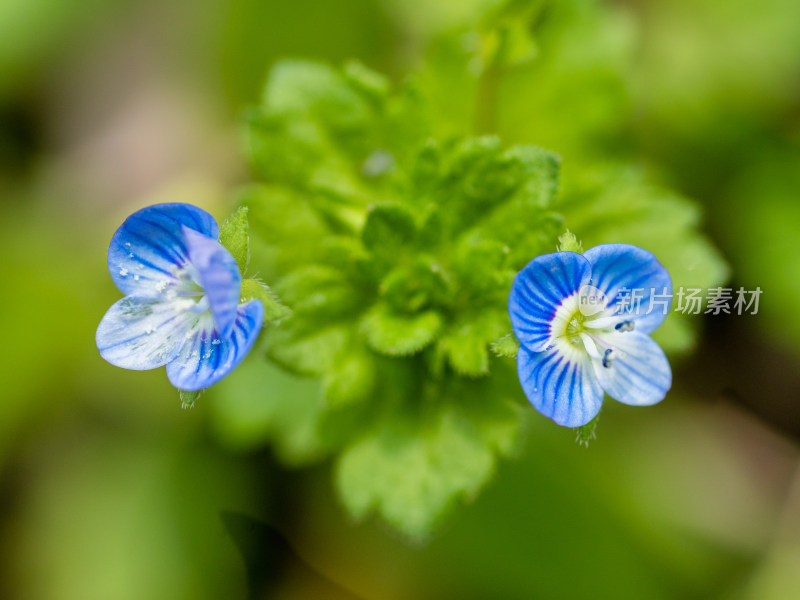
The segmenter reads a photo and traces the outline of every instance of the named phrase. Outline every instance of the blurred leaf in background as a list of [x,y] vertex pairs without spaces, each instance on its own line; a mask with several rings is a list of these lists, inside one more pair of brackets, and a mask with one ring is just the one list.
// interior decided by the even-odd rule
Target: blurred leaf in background
[[45,68],[53,53],[65,44],[74,43],[79,32],[90,27],[96,27],[102,19],[113,14],[118,7],[124,5],[124,0],[90,0],[77,6],[60,0],[5,0],[0,7],[0,99],[23,89],[34,79],[39,70]]

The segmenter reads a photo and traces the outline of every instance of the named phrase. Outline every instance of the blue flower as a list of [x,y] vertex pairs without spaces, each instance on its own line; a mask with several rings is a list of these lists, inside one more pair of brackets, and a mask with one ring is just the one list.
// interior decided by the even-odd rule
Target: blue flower
[[667,271],[650,252],[628,244],[605,244],[588,249],[583,255],[566,251],[539,256],[532,261],[516,276],[509,297],[509,312],[515,334],[521,344],[517,357],[519,379],[527,398],[539,412],[563,426],[576,427],[586,424],[598,414],[605,393],[625,404],[641,406],[654,404],[662,400],[671,386],[671,370],[663,351],[649,336],[664,320],[669,309],[672,293],[671,280]]
[[126,369],[145,370],[166,365],[167,375],[172,384],[180,390],[195,391],[211,386],[232,371],[251,349],[263,324],[264,309],[260,300],[240,304],[241,276],[237,263],[228,251],[218,242],[219,228],[214,218],[203,210],[187,204],[160,204],[145,208],[131,215],[115,233],[109,246],[108,265],[112,280],[126,296],[114,304],[103,317],[96,334],[96,343],[102,357],[112,364]]

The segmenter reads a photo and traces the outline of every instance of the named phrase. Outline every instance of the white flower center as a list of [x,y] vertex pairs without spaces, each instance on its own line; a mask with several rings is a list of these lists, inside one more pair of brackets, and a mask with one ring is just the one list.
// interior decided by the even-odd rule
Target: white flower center
[[[550,325],[550,346],[554,346],[569,359],[574,360],[583,355],[588,355],[591,360],[605,368],[611,368],[614,360],[623,353],[614,347],[614,339],[617,334],[633,331],[636,323],[625,315],[616,314],[615,309],[597,305],[593,298],[587,298],[584,288],[563,300],[557,309]],[[591,310],[586,310],[587,306],[596,307]]]
[[173,271],[173,278],[166,278],[155,283],[154,287],[155,291],[171,304],[173,309],[177,312],[183,312],[190,311],[200,315],[210,311],[209,301],[203,288],[199,282],[199,276],[192,264],[188,263],[181,268],[175,267]]

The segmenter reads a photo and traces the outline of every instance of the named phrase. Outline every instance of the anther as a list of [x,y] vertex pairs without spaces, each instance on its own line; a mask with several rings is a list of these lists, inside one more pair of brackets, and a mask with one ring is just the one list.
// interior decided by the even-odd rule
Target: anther
[[635,326],[634,321],[630,320],[625,320],[615,325],[615,330],[621,332],[629,332],[634,330]]
[[602,365],[606,368],[610,368],[611,364],[615,357],[613,353],[613,350],[609,348],[605,350],[602,359]]

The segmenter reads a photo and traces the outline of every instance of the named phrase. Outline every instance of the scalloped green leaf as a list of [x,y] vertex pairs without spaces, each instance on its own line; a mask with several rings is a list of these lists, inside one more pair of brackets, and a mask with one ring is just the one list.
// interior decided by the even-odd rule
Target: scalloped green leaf
[[311,330],[296,326],[295,322],[291,320],[271,329],[266,339],[266,351],[269,358],[291,373],[304,376],[323,376],[333,367],[339,354],[349,343],[351,333],[346,326],[337,325]]
[[[463,501],[471,501],[492,477],[498,455],[510,455],[517,449],[520,439],[520,410],[500,392],[485,381],[465,383],[454,379],[439,386],[431,386],[423,399],[430,408],[438,400],[438,408],[418,413],[390,411],[365,435],[342,452],[336,466],[336,485],[345,506],[356,519],[362,519],[374,512],[413,539],[424,540],[452,507]],[[486,402],[487,397],[495,398],[493,402]]]
[[339,407],[364,401],[369,397],[375,386],[376,374],[376,367],[374,356],[365,348],[353,343],[351,348],[345,348],[334,360],[332,367],[326,370],[322,380],[323,386],[323,392],[326,403],[332,407]]
[[379,303],[367,312],[361,321],[360,328],[364,334],[371,348],[380,353],[391,356],[405,356],[418,353],[435,339],[443,327],[443,319],[441,314],[433,309],[413,314],[403,314],[392,311],[388,306]]
[[472,296],[479,296],[491,295],[500,289],[505,293],[516,271],[509,270],[509,263],[510,247],[502,242],[496,240],[483,237],[483,232],[476,232],[471,235],[463,236],[456,246],[453,259],[453,269],[458,279],[459,284],[468,290]]
[[353,287],[346,274],[337,269],[321,265],[310,265],[294,271],[279,281],[275,287],[276,291],[291,309],[303,320],[308,321],[310,326],[323,325],[353,313],[360,307],[362,300],[357,290]]
[[361,236],[365,247],[373,252],[394,253],[399,249],[407,246],[414,240],[416,232],[416,225],[413,213],[406,207],[399,203],[375,205],[369,209]]
[[462,316],[461,320],[448,327],[438,342],[440,348],[450,365],[458,374],[469,377],[480,377],[488,374],[490,361],[489,345],[500,337],[509,327],[509,321],[505,311],[499,311],[493,308],[488,308],[479,313]]
[[447,303],[452,295],[451,278],[437,260],[429,256],[420,256],[409,265],[397,267],[381,281],[379,290],[386,303],[396,310],[409,313],[418,311],[430,305],[439,305]]
[[260,273],[283,274],[296,267],[316,261],[318,254],[316,245],[306,243],[308,239],[323,240],[331,233],[326,220],[312,204],[307,196],[289,188],[272,185],[249,185],[241,191],[238,199],[239,203],[248,207],[248,216],[252,237],[250,241],[252,266],[253,270]]
[[336,482],[341,497],[346,507],[355,518],[362,519],[373,510],[411,538],[425,538],[454,502],[460,499],[472,499],[492,476],[495,457],[472,424],[454,411],[449,410],[421,423],[417,419],[397,417],[384,421],[371,433],[343,452],[337,465]]

